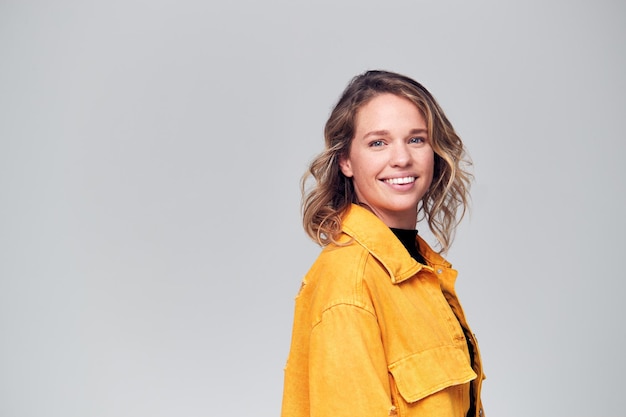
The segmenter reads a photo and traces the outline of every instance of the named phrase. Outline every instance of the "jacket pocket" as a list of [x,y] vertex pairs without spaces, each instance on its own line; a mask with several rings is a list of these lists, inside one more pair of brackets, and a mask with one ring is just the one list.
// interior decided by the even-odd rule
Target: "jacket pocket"
[[448,387],[466,383],[476,378],[477,374],[472,369],[463,351],[453,346],[443,346],[410,355],[389,365],[389,370],[393,376],[399,392],[403,399],[410,404]]

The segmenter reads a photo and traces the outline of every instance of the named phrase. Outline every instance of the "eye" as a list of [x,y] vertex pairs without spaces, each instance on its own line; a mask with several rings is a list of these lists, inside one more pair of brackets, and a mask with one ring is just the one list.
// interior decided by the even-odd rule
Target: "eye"
[[427,140],[423,137],[413,137],[409,139],[409,143],[420,144],[425,142]]
[[370,148],[371,147],[380,147],[384,145],[384,141],[382,140],[375,140],[369,143]]

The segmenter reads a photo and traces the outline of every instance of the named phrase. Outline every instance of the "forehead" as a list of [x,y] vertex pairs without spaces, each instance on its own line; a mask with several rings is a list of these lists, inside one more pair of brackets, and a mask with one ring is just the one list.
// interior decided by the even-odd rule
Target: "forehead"
[[426,121],[423,112],[414,102],[403,96],[389,93],[383,93],[375,96],[360,106],[356,112],[355,117],[355,129],[378,126],[380,128],[408,126],[411,128],[426,128]]

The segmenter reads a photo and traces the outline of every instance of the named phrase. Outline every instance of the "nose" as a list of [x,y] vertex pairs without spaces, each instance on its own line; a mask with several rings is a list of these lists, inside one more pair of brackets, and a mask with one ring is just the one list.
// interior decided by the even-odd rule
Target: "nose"
[[391,147],[390,165],[396,167],[402,167],[410,165],[411,159],[411,154],[407,144],[403,143],[398,143]]

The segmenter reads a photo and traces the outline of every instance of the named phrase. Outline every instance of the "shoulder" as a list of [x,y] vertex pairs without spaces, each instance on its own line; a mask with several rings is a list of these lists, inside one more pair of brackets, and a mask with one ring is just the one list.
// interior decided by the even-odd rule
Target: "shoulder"
[[311,312],[315,315],[320,315],[325,311],[338,305],[351,306],[374,313],[369,289],[372,285],[372,281],[383,280],[389,281],[386,271],[364,247],[354,241],[344,246],[330,245],[324,248],[306,275],[303,284],[303,291],[301,295],[310,298]]
[[312,284],[324,286],[328,285],[337,290],[347,290],[352,287],[359,286],[365,278],[371,256],[370,252],[354,240],[347,245],[341,246],[331,244],[325,247],[307,273],[307,281]]

